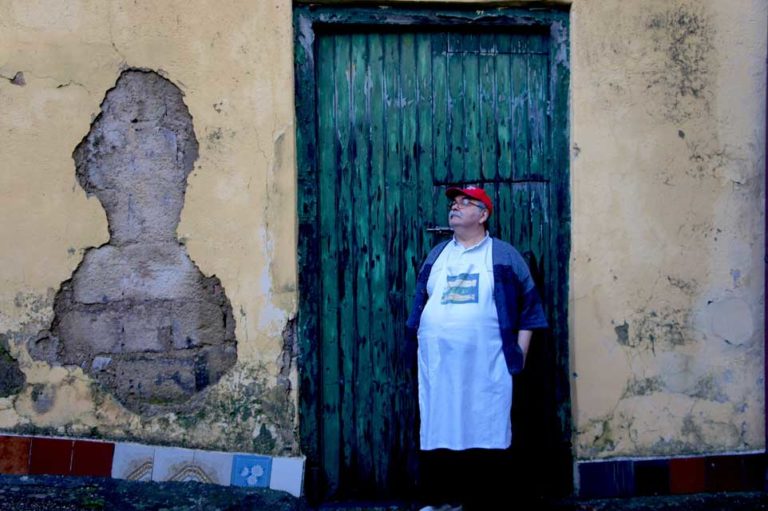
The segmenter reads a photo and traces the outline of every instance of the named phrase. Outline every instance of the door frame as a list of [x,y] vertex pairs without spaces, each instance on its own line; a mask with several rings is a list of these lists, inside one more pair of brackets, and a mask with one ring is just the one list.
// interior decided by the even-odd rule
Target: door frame
[[[570,72],[568,7],[532,8],[497,7],[486,5],[443,6],[432,5],[406,6],[294,5],[293,11],[296,120],[298,238],[297,242],[299,299],[297,321],[299,401],[299,438],[301,451],[306,457],[305,491],[310,500],[318,498],[322,482],[318,463],[321,446],[320,374],[319,325],[320,282],[319,275],[320,243],[318,194],[316,66],[316,35],[318,31],[370,27],[457,28],[482,27],[535,29],[549,33],[553,43],[550,48],[550,55],[552,111],[569,112],[569,94]],[[553,296],[556,317],[553,321],[553,337],[565,340],[562,353],[557,354],[563,374],[557,374],[557,384],[567,397],[568,403],[558,415],[570,450],[572,426],[568,350],[568,268],[570,253],[569,119],[565,119],[563,128],[550,133],[554,165],[566,172],[563,189],[557,189],[559,209],[556,237],[561,240],[556,251],[558,280],[563,285]],[[570,479],[572,467],[567,466]]]

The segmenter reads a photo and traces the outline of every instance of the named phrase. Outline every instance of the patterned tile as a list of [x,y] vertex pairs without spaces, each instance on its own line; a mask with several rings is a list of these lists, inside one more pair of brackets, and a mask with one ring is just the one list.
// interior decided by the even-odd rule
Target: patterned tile
[[230,485],[233,455],[228,453],[195,450],[176,448],[158,447],[155,451],[153,477],[153,481],[166,481],[197,482],[209,484],[216,484],[226,486]]
[[303,475],[305,458],[286,458],[276,457],[272,459],[270,483],[269,486],[271,489],[285,491],[298,498],[302,495]]
[[69,475],[71,471],[73,444],[73,440],[37,437],[32,438],[30,454],[30,468],[29,473],[36,475]]
[[268,487],[271,475],[271,471],[272,457],[254,455],[234,454],[232,465],[231,486],[252,487]]
[[155,447],[133,443],[117,443],[115,446],[112,468],[112,477],[118,479],[123,479],[139,481],[151,481],[153,472]]
[[152,480],[157,482],[164,481],[183,481],[196,480],[194,471],[189,470],[193,465],[194,451],[190,449],[167,447],[155,447],[154,466],[152,474]]
[[195,473],[198,474],[197,478],[188,480],[195,480],[200,482],[216,484],[226,486],[230,485],[233,461],[233,454],[221,452],[201,451],[195,451],[193,460]]
[[30,448],[31,442],[30,438],[10,436],[0,436],[0,474],[24,475],[29,473]]
[[705,458],[699,457],[695,458],[676,458],[670,460],[670,493],[675,494],[700,493],[705,491],[706,486],[705,479],[706,470],[705,463]]
[[83,441],[77,440],[74,443],[71,475],[81,476],[110,477],[112,468],[115,445],[110,442]]
[[634,474],[632,461],[606,461],[604,462],[588,462],[579,464],[580,483],[579,496],[587,498],[605,498],[631,496],[634,492]]

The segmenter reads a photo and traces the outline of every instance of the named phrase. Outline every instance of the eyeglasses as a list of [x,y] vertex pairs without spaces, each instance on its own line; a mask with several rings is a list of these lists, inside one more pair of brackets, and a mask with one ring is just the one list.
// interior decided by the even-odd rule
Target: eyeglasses
[[473,205],[481,209],[486,209],[486,206],[482,203],[470,200],[470,199],[465,197],[460,199],[455,200],[448,203],[448,209],[451,210],[454,206],[460,209]]

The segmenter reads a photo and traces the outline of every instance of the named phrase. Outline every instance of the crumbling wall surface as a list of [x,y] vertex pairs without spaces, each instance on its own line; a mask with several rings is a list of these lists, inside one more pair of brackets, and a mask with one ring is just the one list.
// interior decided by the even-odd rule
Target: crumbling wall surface
[[729,2],[689,0],[651,0],[640,2],[613,0],[583,0],[572,4],[572,170],[573,245],[571,265],[571,331],[576,455],[582,459],[618,456],[653,456],[754,450],[764,448],[763,306],[765,111],[766,1],[744,0]]
[[217,277],[204,277],[175,237],[183,202],[187,179],[199,152],[189,112],[183,102],[181,91],[168,80],[151,71],[131,70],[122,73],[114,88],[110,90],[90,131],[74,152],[78,181],[87,193],[97,196],[106,211],[109,224],[110,242],[100,247],[87,250],[72,279],[63,283],[54,303],[54,317],[51,329],[32,340],[29,352],[36,358],[56,364],[79,366],[127,407],[143,414],[180,409],[190,397],[218,381],[237,359],[232,308]]
[[4,381],[0,402],[0,430],[127,438],[147,442],[277,454],[297,453],[295,363],[290,334],[295,308],[295,185],[290,1],[248,2],[239,0],[219,5],[204,1],[134,2],[73,2],[0,2],[0,132],[3,169],[0,173],[0,335],[8,350],[0,359],[17,376]]

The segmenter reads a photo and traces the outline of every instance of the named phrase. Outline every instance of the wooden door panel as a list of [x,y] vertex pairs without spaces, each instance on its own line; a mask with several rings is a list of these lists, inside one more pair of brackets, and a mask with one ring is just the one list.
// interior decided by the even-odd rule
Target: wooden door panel
[[[482,30],[460,27],[396,29],[367,25],[336,30],[329,26],[315,32],[311,48],[311,73],[297,71],[297,82],[303,76],[312,83],[313,93],[297,91],[297,112],[312,122],[309,130],[299,119],[300,307],[299,315],[302,447],[308,458],[308,484],[322,484],[325,498],[349,499],[392,498],[407,496],[413,487],[418,435],[416,382],[401,354],[405,323],[419,265],[439,236],[426,228],[447,224],[446,186],[480,183],[494,199],[495,211],[491,221],[491,233],[514,244],[531,260],[545,296],[563,294],[564,284],[558,244],[562,237],[563,186],[567,191],[567,167],[562,167],[562,150],[554,150],[552,93],[563,88],[553,87],[552,34],[531,27]],[[539,372],[567,371],[551,352]],[[561,307],[554,311],[544,299],[556,323],[565,317]],[[564,409],[547,396],[547,405],[557,414]],[[565,127],[564,112],[557,112],[556,129]],[[306,115],[305,103],[313,107]]]

